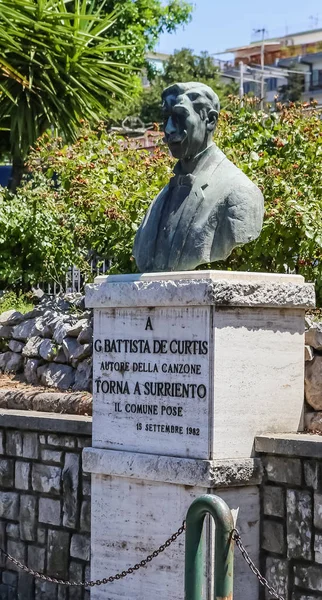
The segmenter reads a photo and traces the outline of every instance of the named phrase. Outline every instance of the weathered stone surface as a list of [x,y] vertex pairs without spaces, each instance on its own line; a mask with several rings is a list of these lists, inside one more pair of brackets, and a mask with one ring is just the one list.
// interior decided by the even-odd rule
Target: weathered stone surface
[[53,360],[58,353],[58,345],[51,340],[49,339],[44,339],[40,345],[38,351],[40,357],[47,361],[49,361]]
[[73,366],[76,366],[77,362],[84,359],[92,356],[92,344],[79,344],[78,348],[75,351],[72,357],[71,358]]
[[17,373],[23,370],[23,358],[21,354],[9,351],[0,354],[0,371],[7,372]]
[[68,566],[69,552],[70,534],[64,531],[50,530],[48,531],[47,550],[47,573],[55,577],[64,578],[68,578]]
[[39,522],[60,526],[61,522],[61,505],[60,500],[56,500],[49,498],[39,498]]
[[19,517],[20,523],[20,538],[25,541],[36,541],[36,511],[37,499],[35,496],[27,495],[21,495],[20,500],[20,513]]
[[75,324],[70,327],[68,334],[71,337],[77,338],[84,328],[87,327],[88,323],[87,319],[79,319]]
[[18,576],[17,596],[17,600],[34,600],[34,579],[31,574],[20,572]]
[[86,390],[90,391],[92,384],[92,359],[87,359],[89,360],[85,360],[78,364],[75,375],[75,382],[73,386],[74,391]]
[[36,323],[36,317],[22,322],[14,327],[12,334],[12,337],[17,340],[26,340],[32,337],[39,336],[41,332],[39,330]]
[[36,546],[28,546],[28,567],[38,572],[44,572],[45,560],[45,550],[44,548],[40,548]]
[[73,534],[72,536],[70,552],[71,556],[82,560],[87,561],[90,559],[90,541],[89,536],[78,534]]
[[322,529],[322,494],[316,493],[314,493],[314,524],[318,529]]
[[93,340],[93,330],[92,326],[88,325],[78,334],[77,340],[80,344],[84,344],[87,343],[91,344]]
[[74,358],[74,353],[77,351],[78,347],[83,347],[76,341],[75,337],[71,337],[67,336],[68,337],[65,337],[62,343],[62,347],[66,358],[69,362],[70,361]]
[[297,565],[294,568],[294,581],[295,585],[301,588],[307,589],[311,591],[322,591],[322,566],[308,565],[303,566]]
[[57,584],[53,584],[45,581],[37,580],[36,579],[35,586],[35,600],[57,600]]
[[54,358],[53,361],[58,363],[65,364],[67,363],[67,360],[64,352],[62,347],[60,346],[58,350],[57,354]]
[[276,554],[283,554],[285,547],[283,524],[275,521],[264,519],[263,524],[263,532],[262,547],[263,549]]
[[17,573],[15,573],[8,571],[6,571],[2,573],[2,581],[7,585],[12,587],[16,587],[17,583],[18,576]]
[[314,489],[317,490],[319,485],[322,486],[322,464],[318,461],[310,460],[312,461],[304,461],[304,475],[305,485]]
[[24,356],[30,358],[39,356],[39,349],[43,341],[42,337],[37,336],[33,336],[28,339],[26,344],[23,349],[22,354]]
[[11,338],[13,330],[13,327],[5,325],[4,326],[0,326],[0,338],[8,339]]
[[306,363],[305,370],[305,396],[308,403],[311,406],[316,410],[322,410],[322,388],[321,384],[322,378],[322,356],[318,355],[315,355],[313,360]]
[[[69,573],[69,577],[74,581],[82,581],[84,576],[84,569],[82,564],[78,562],[72,560],[70,564]],[[80,589],[75,587],[73,590],[72,594],[69,595],[69,600],[83,600],[82,596],[80,594]]]
[[314,353],[312,347],[307,345],[305,345],[305,361],[312,361],[314,357]]
[[22,435],[20,431],[7,431],[6,438],[6,452],[8,455],[17,456],[22,456],[23,450]]
[[42,449],[41,452],[41,457],[42,461],[47,462],[52,462],[60,464],[62,459],[62,452],[48,449]]
[[51,493],[57,495],[61,494],[60,493],[61,470],[59,467],[47,465],[39,464],[35,463],[32,467],[32,486],[34,491],[45,493]]
[[0,486],[2,487],[6,487],[8,488],[13,487],[14,471],[14,461],[11,459],[0,459]]
[[66,527],[75,528],[77,523],[78,513],[77,515],[78,503],[78,491],[79,479],[80,459],[79,455],[72,453],[66,453],[64,466],[62,474],[64,503],[63,504],[63,525]]
[[271,516],[284,517],[285,510],[284,507],[284,492],[283,488],[279,487],[271,486],[265,486],[263,492],[263,502],[264,514]]
[[311,432],[322,433],[322,412],[320,411],[315,411],[313,412],[309,412],[305,414],[305,427],[308,432]]
[[[14,556],[17,560],[25,564],[26,558],[26,546],[23,542],[14,540],[8,540],[7,547],[7,551],[10,555]],[[7,565],[9,569],[18,571],[19,574],[20,570],[20,569],[13,564],[12,562],[8,561],[7,560]]]
[[322,350],[322,325],[321,323],[317,323],[313,322],[311,326],[305,333],[305,344],[312,347],[317,350]]
[[53,337],[55,341],[59,344],[62,344],[64,338],[68,336],[68,333],[71,327],[71,324],[60,319],[59,320],[56,325],[53,333]]
[[268,582],[274,589],[279,594],[283,597],[287,598],[289,586],[289,574],[288,561],[280,558],[267,557],[266,562],[265,575]]
[[312,558],[311,544],[312,502],[311,493],[304,491],[287,489],[286,494],[287,517],[286,521],[287,527],[287,556],[290,558],[301,558],[309,560]]
[[46,543],[47,528],[46,528],[42,526],[38,526],[37,529],[37,542],[42,545]]
[[314,536],[314,561],[320,564],[322,564],[322,534],[316,532]]
[[0,429],[0,455],[4,454],[4,444],[3,433]]
[[20,535],[20,529],[18,524],[16,523],[8,523],[6,527],[6,533],[9,538],[14,539],[19,539]]
[[29,462],[16,461],[15,468],[15,487],[20,490],[29,490],[29,480],[31,467],[31,463]]
[[287,458],[281,457],[270,456],[268,457],[264,457],[263,462],[264,468],[265,468],[268,480],[278,483],[290,483],[296,485],[301,485],[302,474],[302,470],[301,463],[300,459]]
[[81,531],[88,532],[90,532],[91,528],[91,505],[89,500],[84,500],[82,503],[81,508],[81,512],[80,525]]
[[38,457],[38,434],[35,432],[27,432],[23,434],[23,451],[22,456],[25,458],[30,458],[37,459]]
[[25,317],[22,313],[13,309],[14,310],[9,310],[4,312],[0,314],[0,324],[1,326],[8,325],[15,325],[21,322]]
[[26,379],[28,383],[35,384],[39,383],[39,377],[38,379],[37,371],[38,367],[42,364],[42,361],[38,359],[34,358],[29,358],[26,362],[24,368],[24,374]]
[[66,390],[72,388],[75,378],[75,373],[73,368],[67,365],[59,364],[52,364],[45,365],[37,369],[37,374],[40,378],[41,383],[46,386],[55,387],[62,390]]
[[89,478],[86,478],[83,474],[82,489],[82,495],[85,496],[90,496],[91,494],[91,482]]
[[[6,524],[4,521],[0,521],[0,546],[1,548],[5,548],[6,544]],[[4,555],[0,551],[0,566],[1,568],[5,567],[6,563],[6,559]]]
[[48,445],[63,447],[68,448],[74,448],[75,446],[75,441],[74,437],[61,435],[49,434],[47,440]]
[[21,353],[24,347],[24,342],[20,342],[15,340],[10,340],[8,346],[11,351],[17,353]]

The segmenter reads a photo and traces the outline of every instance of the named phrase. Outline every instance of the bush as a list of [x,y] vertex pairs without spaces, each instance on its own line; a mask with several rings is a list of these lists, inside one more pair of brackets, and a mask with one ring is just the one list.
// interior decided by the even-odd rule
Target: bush
[[[174,164],[166,149],[156,148],[154,154],[133,148],[122,139],[108,134],[103,130],[91,131],[85,125],[76,143],[68,147],[58,138],[43,136],[29,156],[30,174],[16,196],[0,195],[0,280],[8,284],[21,280],[34,283],[40,280],[48,281],[64,274],[68,266],[74,263],[86,273],[89,250],[106,259],[113,259],[112,272],[132,272],[136,270],[132,257],[132,248],[134,235],[151,201],[169,178]],[[317,111],[300,106],[278,107],[280,112],[269,115],[254,111],[255,100],[246,100],[244,108],[240,108],[238,100],[232,99],[229,109],[222,112],[216,137],[218,144],[230,159],[236,164],[264,191],[266,209],[263,230],[258,240],[235,250],[225,263],[212,264],[213,268],[275,272],[294,272],[304,275],[307,280],[316,282],[319,301],[322,303],[321,257],[322,253],[322,122]]]

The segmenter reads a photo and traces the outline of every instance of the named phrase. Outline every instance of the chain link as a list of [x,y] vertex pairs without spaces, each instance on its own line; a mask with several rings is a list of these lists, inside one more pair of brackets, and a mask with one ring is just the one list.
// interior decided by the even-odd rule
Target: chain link
[[10,561],[22,570],[37,578],[48,582],[72,587],[73,586],[92,587],[114,582],[116,580],[122,579],[128,575],[132,574],[149,563],[173,543],[182,534],[185,529],[185,521],[183,521],[182,526],[164,542],[166,543],[160,545],[158,549],[153,552],[134,566],[112,576],[107,577],[100,580],[79,582],[59,579],[42,574],[26,566],[9,554],[0,547],[0,552]]
[[261,585],[266,588],[271,596],[277,600],[286,600],[282,596],[277,593],[269,584],[267,580],[260,572],[250,557],[247,551],[242,543],[241,538],[239,531],[235,528],[232,533],[232,539],[234,540],[244,559],[253,573],[258,579]]

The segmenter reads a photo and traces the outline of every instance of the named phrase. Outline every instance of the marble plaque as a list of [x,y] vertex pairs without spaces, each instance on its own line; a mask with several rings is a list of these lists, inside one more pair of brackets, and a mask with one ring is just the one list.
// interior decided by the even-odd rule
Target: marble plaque
[[210,340],[210,307],[203,307],[102,309],[95,311],[94,336],[94,383],[95,407],[93,419],[93,446],[112,449],[135,451],[185,457],[209,458],[209,426],[211,405],[212,347]]

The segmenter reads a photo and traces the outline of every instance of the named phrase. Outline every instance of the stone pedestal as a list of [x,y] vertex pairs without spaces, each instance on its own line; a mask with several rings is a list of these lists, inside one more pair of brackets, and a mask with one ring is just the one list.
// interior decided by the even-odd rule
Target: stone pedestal
[[[304,365],[304,309],[314,305],[314,289],[299,276],[205,271],[100,277],[86,291],[87,306],[94,308],[94,384],[93,448],[84,451],[85,468],[92,473],[92,578],[97,579],[128,568],[156,549],[179,527],[192,500],[206,491],[220,494],[232,508],[239,509],[238,525],[247,547],[256,561],[259,542],[259,494],[260,468],[253,456],[254,436],[266,432],[296,431],[302,428]],[[91,591],[91,600],[129,598],[137,600],[156,600],[161,597],[183,600],[184,536],[145,568],[121,581]],[[257,584],[240,557],[236,557],[235,580],[235,600],[258,600]],[[208,528],[204,597],[210,597],[213,581],[211,563],[212,531]]]

